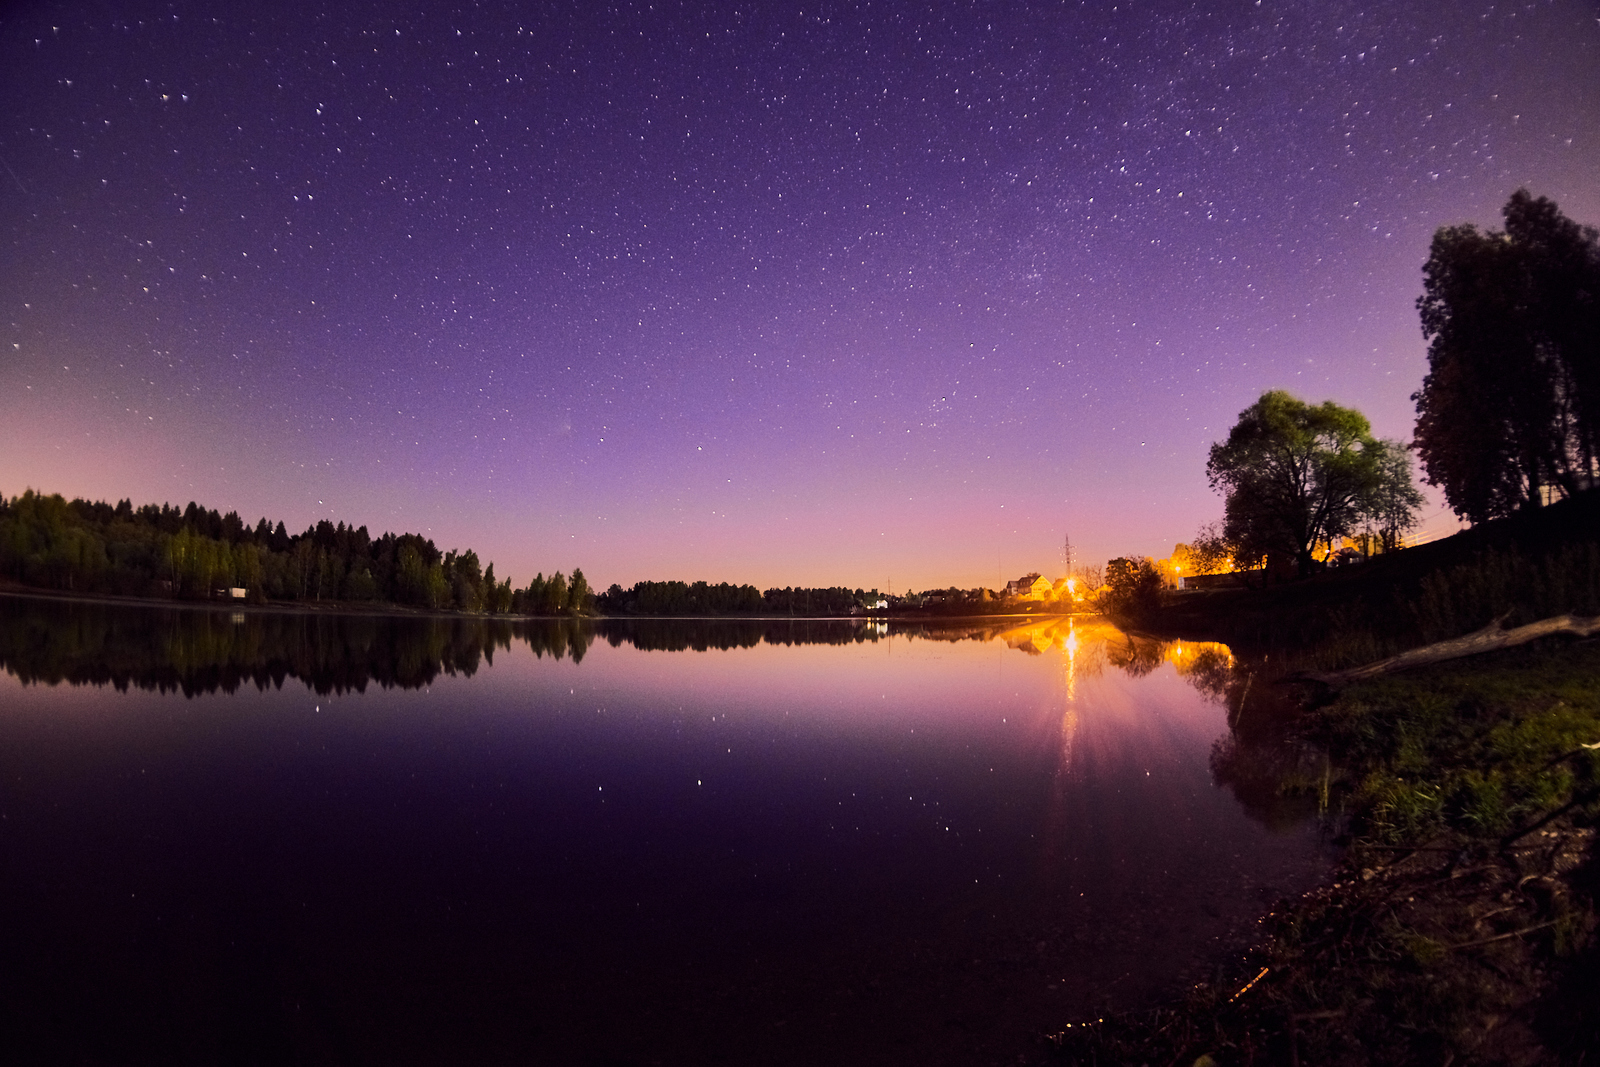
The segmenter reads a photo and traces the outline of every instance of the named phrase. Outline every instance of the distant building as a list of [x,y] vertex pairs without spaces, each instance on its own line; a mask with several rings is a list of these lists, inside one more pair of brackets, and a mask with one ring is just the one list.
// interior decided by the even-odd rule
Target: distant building
[[1051,583],[1035,571],[1007,584],[1004,595],[1027,599],[1044,599],[1048,597],[1052,589]]

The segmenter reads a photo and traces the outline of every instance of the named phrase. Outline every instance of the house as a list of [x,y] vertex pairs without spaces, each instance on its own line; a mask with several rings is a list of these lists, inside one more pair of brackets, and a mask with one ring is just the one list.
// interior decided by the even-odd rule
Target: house
[[1052,587],[1050,582],[1034,571],[1006,585],[1005,595],[1026,599],[1045,599],[1050,595]]

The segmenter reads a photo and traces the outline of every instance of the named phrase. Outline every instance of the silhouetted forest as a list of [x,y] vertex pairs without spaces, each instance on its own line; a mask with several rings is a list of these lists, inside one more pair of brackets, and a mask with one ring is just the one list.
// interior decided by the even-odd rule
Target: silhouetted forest
[[115,505],[27,491],[9,501],[0,496],[0,574],[37,588],[188,600],[231,599],[238,588],[247,601],[334,601],[391,603],[435,610],[546,615],[576,614],[589,610],[594,599],[581,570],[536,577],[525,589],[515,589],[471,550],[441,552],[431,539],[410,533],[372,538],[366,528],[323,520],[294,536],[263,518],[250,527],[234,511],[223,515],[190,502],[186,508],[149,504],[136,508],[126,498]]

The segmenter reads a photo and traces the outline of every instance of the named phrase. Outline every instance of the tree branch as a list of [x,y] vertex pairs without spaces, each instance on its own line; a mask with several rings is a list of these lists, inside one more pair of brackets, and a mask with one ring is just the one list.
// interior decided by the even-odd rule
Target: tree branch
[[1348,683],[1429,664],[1447,661],[1520,645],[1548,636],[1560,634],[1588,637],[1600,633],[1600,616],[1582,617],[1570,613],[1545,619],[1509,630],[1503,628],[1503,616],[1479,631],[1460,637],[1410,650],[1395,656],[1344,671],[1327,673],[1305,672],[1295,677],[1321,683],[1331,688],[1338,688]]

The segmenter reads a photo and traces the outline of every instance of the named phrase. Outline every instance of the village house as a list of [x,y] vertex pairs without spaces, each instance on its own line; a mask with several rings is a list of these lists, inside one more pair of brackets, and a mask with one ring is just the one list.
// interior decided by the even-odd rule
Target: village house
[[1005,596],[1025,599],[1046,599],[1052,591],[1051,583],[1035,571],[1007,584],[1005,591]]

